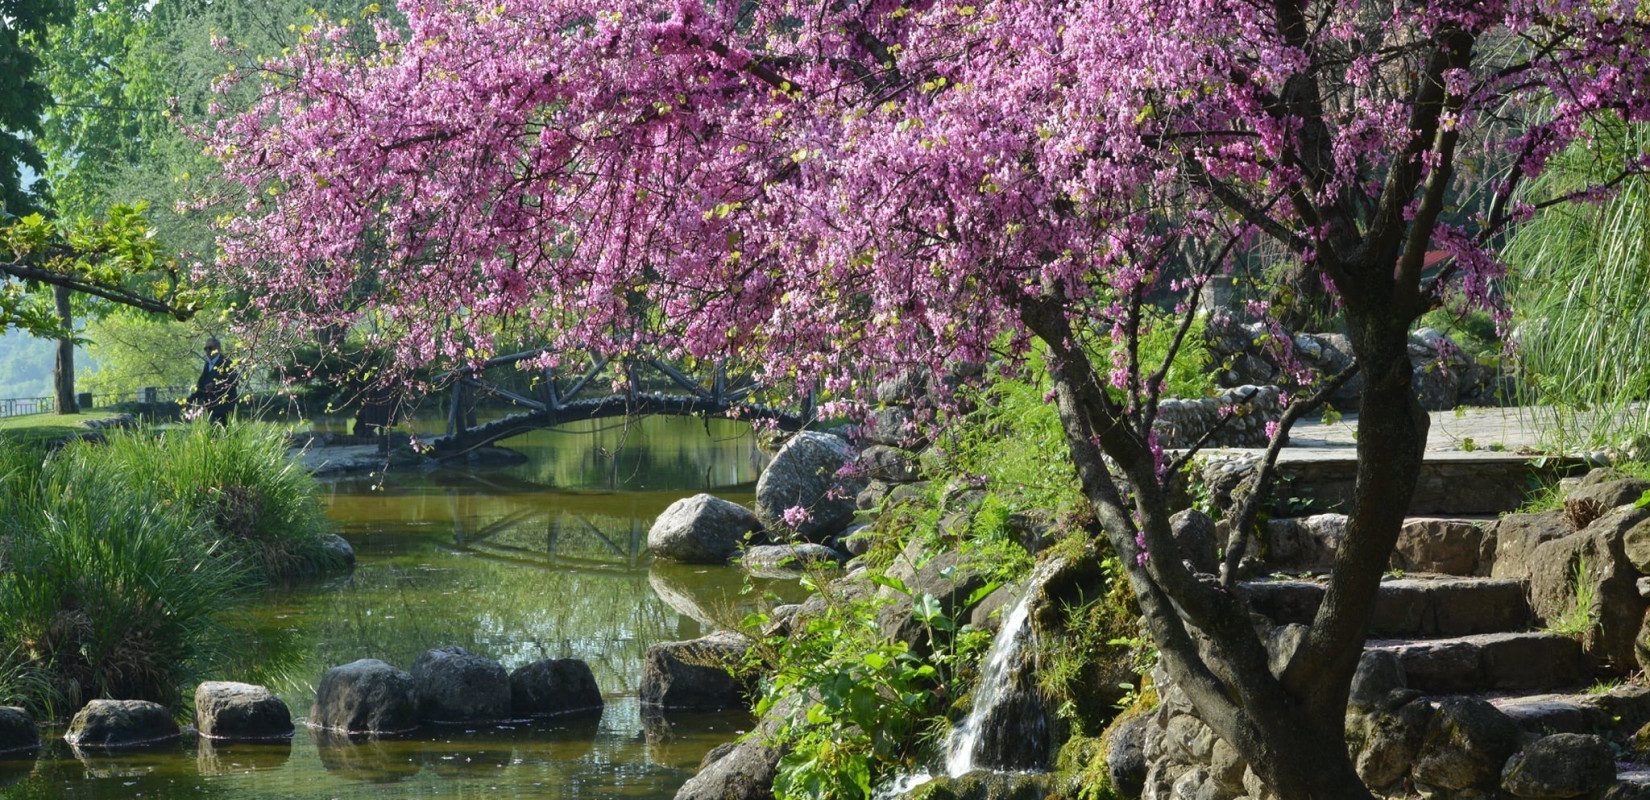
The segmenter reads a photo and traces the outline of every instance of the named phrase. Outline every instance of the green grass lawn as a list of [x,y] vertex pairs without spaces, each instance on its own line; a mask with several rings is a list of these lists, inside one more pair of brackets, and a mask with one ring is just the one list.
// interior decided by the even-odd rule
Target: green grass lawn
[[84,433],[88,430],[84,423],[119,416],[115,411],[92,411],[70,415],[46,413],[12,417],[0,419],[0,439],[16,442],[48,442],[65,439]]

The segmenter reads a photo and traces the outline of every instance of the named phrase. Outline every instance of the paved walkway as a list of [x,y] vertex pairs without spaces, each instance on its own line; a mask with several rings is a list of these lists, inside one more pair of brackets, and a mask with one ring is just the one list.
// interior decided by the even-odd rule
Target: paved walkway
[[[1453,411],[1432,412],[1427,448],[1429,452],[1458,451],[1462,452],[1542,450],[1551,445],[1543,441],[1544,422],[1539,409],[1503,408],[1464,408]],[[1291,446],[1298,448],[1328,448],[1355,446],[1356,414],[1348,414],[1334,424],[1326,425],[1317,420],[1304,420],[1295,426],[1291,435]]]

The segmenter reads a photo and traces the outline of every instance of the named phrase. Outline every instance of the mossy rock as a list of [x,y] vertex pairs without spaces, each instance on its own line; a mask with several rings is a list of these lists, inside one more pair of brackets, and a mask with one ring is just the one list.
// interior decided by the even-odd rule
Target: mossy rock
[[1045,800],[1056,792],[1056,777],[1048,773],[999,773],[981,770],[957,778],[939,777],[903,795],[901,800]]

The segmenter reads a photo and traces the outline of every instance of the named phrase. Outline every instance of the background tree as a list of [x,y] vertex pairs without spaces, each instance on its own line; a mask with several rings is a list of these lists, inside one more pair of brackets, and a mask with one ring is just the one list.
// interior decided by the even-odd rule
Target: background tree
[[[496,319],[528,320],[569,351],[657,351],[748,360],[774,382],[822,380],[847,411],[870,379],[904,367],[997,357],[1012,365],[1034,345],[1044,352],[1065,437],[1099,537],[1120,556],[1166,670],[1208,724],[1282,797],[1367,799],[1344,749],[1344,706],[1379,584],[1413,491],[1429,422],[1414,398],[1406,340],[1414,320],[1437,305],[1484,306],[1503,267],[1489,248],[1504,229],[1536,210],[1515,200],[1515,190],[1599,118],[1638,121],[1647,115],[1646,23],[1634,2],[1275,2],[1123,0],[727,4],[508,0],[480,11],[470,3],[424,0],[404,4],[407,27],[341,21],[315,28],[291,54],[269,65],[265,94],[216,128],[213,149],[250,199],[223,239],[222,276],[247,289],[259,321],[278,327],[348,326],[367,312],[394,321],[392,347],[403,367],[479,358],[492,349]],[[1171,538],[1165,481],[1185,460],[1157,448],[1153,431],[1165,365],[1141,361],[1137,341],[1161,324],[1183,339],[1200,285],[1260,238],[1276,241],[1337,293],[1362,375],[1355,496],[1324,599],[1303,641],[1276,672],[1233,583],[1270,467],[1234,520],[1221,576],[1192,575]],[[1286,429],[1350,373],[1291,403],[1267,457],[1274,460]],[[1147,298],[1166,298],[1179,316],[1155,323]]]
[[[1560,204],[1540,213],[1511,239],[1505,255],[1511,265],[1520,368],[1557,429],[1569,439],[1609,445],[1650,432],[1650,347],[1650,308],[1644,301],[1650,294],[1650,181],[1639,176],[1623,181],[1618,192],[1601,202]],[[1611,180],[1650,149],[1650,130],[1641,125],[1604,125],[1586,142],[1573,145],[1528,192],[1536,202]]]

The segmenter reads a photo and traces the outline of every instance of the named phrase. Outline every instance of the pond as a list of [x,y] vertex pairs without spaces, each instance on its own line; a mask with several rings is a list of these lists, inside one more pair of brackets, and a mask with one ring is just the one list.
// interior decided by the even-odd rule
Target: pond
[[0,795],[9,798],[407,798],[412,797],[671,798],[709,749],[731,739],[752,723],[745,713],[645,715],[637,699],[643,653],[653,643],[696,637],[744,616],[774,595],[796,599],[795,585],[748,581],[736,568],[649,564],[644,538],[653,518],[672,501],[700,490],[745,503],[764,459],[748,426],[722,421],[651,417],[626,425],[595,423],[526,435],[503,443],[529,457],[521,466],[483,472],[440,471],[328,482],[323,488],[329,514],[359,556],[354,573],[271,590],[238,611],[244,644],[238,663],[221,665],[208,678],[263,682],[288,702],[296,718],[307,714],[323,669],[370,656],[407,669],[424,649],[455,644],[501,661],[508,670],[541,658],[578,657],[590,663],[607,703],[601,715],[502,725],[428,727],[412,737],[344,743],[300,727],[290,743],[219,746],[192,737],[157,749],[78,756],[56,739],[31,762],[0,762]]

